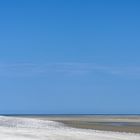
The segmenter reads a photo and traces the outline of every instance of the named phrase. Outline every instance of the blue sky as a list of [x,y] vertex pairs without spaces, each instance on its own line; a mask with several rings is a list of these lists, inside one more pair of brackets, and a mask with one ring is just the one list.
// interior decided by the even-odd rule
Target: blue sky
[[11,0],[13,1],[7,0],[4,1],[0,1],[0,86],[0,113],[53,113],[57,114],[62,113],[117,113],[140,113],[140,101],[139,103],[140,95],[140,54],[140,17],[140,0],[119,0],[115,1],[109,0],[54,0]]

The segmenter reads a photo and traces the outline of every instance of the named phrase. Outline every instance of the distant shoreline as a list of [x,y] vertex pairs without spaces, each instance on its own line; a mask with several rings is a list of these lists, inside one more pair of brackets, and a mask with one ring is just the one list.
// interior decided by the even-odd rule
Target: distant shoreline
[[80,116],[131,116],[129,117],[134,116],[140,116],[140,114],[0,114],[0,116],[26,116],[24,117],[30,116],[34,116],[32,117],[36,116],[39,117],[54,116],[59,116],[63,117],[68,116],[68,117],[71,116],[75,116],[73,117]]

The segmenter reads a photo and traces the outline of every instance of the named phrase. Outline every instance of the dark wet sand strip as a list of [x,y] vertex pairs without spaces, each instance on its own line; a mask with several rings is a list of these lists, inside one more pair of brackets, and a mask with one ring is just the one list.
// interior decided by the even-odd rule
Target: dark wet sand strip
[[126,132],[131,133],[140,133],[140,116],[52,116],[48,117],[37,117],[37,118],[45,120],[50,120],[59,122],[63,123],[68,126],[76,128],[89,129],[99,130],[108,131]]
[[140,133],[140,125],[130,124],[128,124],[127,126],[123,125],[125,126],[120,126],[114,125],[116,126],[107,123],[101,122],[96,122],[98,123],[94,122],[88,122],[84,121],[86,122],[80,121],[69,121],[71,120],[67,121],[61,121],[63,120],[59,121],[58,119],[58,122],[61,122],[67,125],[68,126],[76,128],[89,129],[99,130],[108,131],[114,131],[121,132],[136,133]]

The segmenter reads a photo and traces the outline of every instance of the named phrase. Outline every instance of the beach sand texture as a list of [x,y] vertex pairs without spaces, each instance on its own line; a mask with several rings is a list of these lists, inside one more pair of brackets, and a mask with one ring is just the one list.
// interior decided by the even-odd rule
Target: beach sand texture
[[[1,116],[0,119],[0,139],[5,140],[140,140],[140,134],[127,133],[115,132],[107,131],[103,131],[87,129],[83,129],[70,127],[63,124],[63,123],[52,121],[48,118],[48,120],[46,116],[45,118],[39,117],[30,117],[26,118],[22,117],[5,117]],[[65,120],[64,118],[62,119],[62,118],[60,119]]]

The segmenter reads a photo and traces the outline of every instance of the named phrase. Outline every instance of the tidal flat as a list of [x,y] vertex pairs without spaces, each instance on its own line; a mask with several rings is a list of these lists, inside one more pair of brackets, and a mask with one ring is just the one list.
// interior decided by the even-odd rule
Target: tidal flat
[[134,133],[140,133],[140,115],[51,115],[47,116],[33,116],[36,118],[44,120],[49,120],[63,123],[68,126],[70,127],[86,129],[92,129],[96,130],[111,131],[123,132]]

